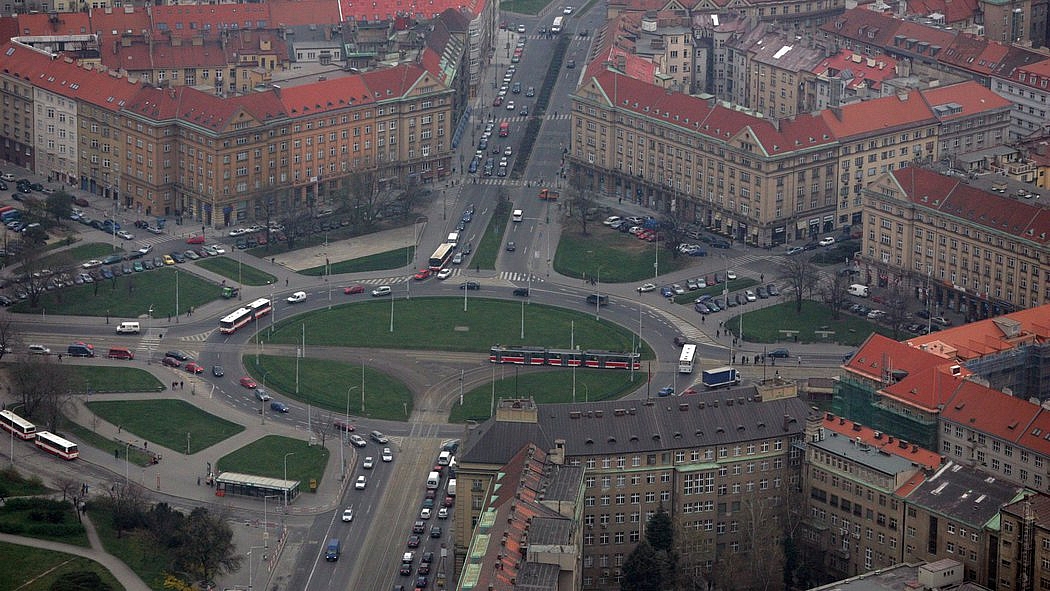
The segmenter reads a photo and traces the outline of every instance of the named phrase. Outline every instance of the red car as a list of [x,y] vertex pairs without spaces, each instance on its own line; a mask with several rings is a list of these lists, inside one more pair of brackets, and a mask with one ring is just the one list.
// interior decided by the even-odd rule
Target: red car
[[195,374],[200,374],[204,372],[204,368],[197,364],[193,362],[187,363],[184,367],[185,371]]
[[497,96],[494,100],[492,104],[494,107],[498,107],[502,105],[503,101],[503,97]]
[[414,274],[413,278],[416,280],[424,280],[430,277],[431,273],[430,269],[420,269]]
[[162,360],[162,364],[167,366],[176,368],[181,366],[181,362],[179,360],[172,357],[165,356]]
[[200,244],[204,244],[205,240],[205,236],[202,234],[200,235],[192,236],[186,240],[187,244],[195,245]]
[[454,503],[454,497],[450,496],[446,496],[444,499],[443,504],[444,507],[452,507]]
[[342,420],[335,420],[334,425],[335,429],[342,431],[349,432],[355,431],[355,426]]
[[239,380],[240,385],[246,388],[253,389],[257,388],[257,384],[252,378],[248,376],[244,376]]
[[344,287],[344,294],[348,295],[364,293],[365,289],[363,285],[355,285],[351,286]]

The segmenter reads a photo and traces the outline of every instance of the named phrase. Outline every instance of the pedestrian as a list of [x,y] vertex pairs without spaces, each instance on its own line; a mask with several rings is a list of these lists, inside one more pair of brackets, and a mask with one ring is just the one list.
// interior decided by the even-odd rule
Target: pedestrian
[[800,367],[802,359],[800,355],[798,358],[798,364]]
[[732,363],[735,364],[736,362],[736,354],[733,354],[732,357]]
[[180,386],[180,390],[183,389],[184,389],[184,381],[180,381],[179,386]]
[[64,354],[60,353],[59,352],[58,357],[59,362],[61,362]]
[[706,316],[701,316],[702,325],[706,323]]
[[148,441],[144,441],[143,449],[145,450],[148,449]]
[[201,480],[199,476],[197,478],[197,485],[200,486],[201,482]]
[[289,284],[289,280],[290,279],[286,278],[286,288]]
[[119,459],[119,449],[114,448],[114,455],[115,459]]
[[720,330],[718,329],[716,329],[716,338],[720,338]]
[[760,282],[764,282],[764,274],[760,274]]
[[122,432],[122,425],[118,425],[118,434]]

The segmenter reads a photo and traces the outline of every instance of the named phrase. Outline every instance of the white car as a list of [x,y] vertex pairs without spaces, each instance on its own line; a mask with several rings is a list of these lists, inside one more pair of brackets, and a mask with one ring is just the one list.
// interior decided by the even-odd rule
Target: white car
[[355,489],[360,490],[365,489],[367,484],[367,480],[364,475],[360,475],[357,479],[355,483]]
[[444,506],[439,508],[437,515],[438,519],[447,519],[449,514],[449,508]]
[[602,223],[607,226],[613,226],[614,224],[618,224],[622,219],[618,216],[610,216],[605,219]]
[[515,109],[515,105],[514,101],[509,101],[506,106],[506,110],[513,110]]
[[226,253],[225,249],[220,245],[216,244],[211,246],[212,249],[217,253],[221,255]]
[[574,10],[572,6],[565,6],[563,10],[563,14],[566,15],[571,15],[573,11]]
[[82,268],[89,269],[99,267],[103,264],[101,261],[96,259],[92,259],[82,264]]
[[379,297],[389,295],[392,293],[392,288],[388,285],[382,285],[371,291],[371,295],[374,297]]
[[303,302],[307,299],[307,294],[303,291],[299,291],[294,293],[286,299],[287,303],[292,304]]
[[2,173],[4,174],[0,175],[0,180],[6,181],[7,182],[11,182],[15,181],[15,176],[11,173]]
[[522,34],[526,33],[526,29],[525,25],[518,25],[517,30],[518,34]]
[[35,354],[48,355],[52,352],[49,348],[42,345],[34,344],[28,346],[28,350],[30,354]]
[[420,514],[420,518],[425,520],[430,519],[432,515],[432,510],[429,508],[425,507],[421,509]]
[[381,457],[383,462],[393,462],[393,457],[391,449],[387,447],[383,449]]
[[636,289],[640,293],[645,293],[653,291],[656,289],[656,285],[652,283],[646,283]]
[[143,255],[149,254],[152,250],[152,245],[148,244],[146,244],[137,250],[137,251]]
[[374,458],[370,456],[369,456],[364,459],[363,464],[363,468],[366,469],[372,469],[374,466]]
[[367,446],[367,442],[360,436],[355,434],[351,434],[348,438],[350,443],[351,444],[356,447],[363,447]]
[[342,522],[351,522],[353,519],[353,508],[346,508],[342,514]]
[[134,235],[129,232],[125,230],[117,230],[116,235],[126,240],[134,240]]
[[443,280],[448,278],[452,273],[452,269],[447,267],[442,269],[437,273],[436,278],[439,280]]
[[826,247],[832,245],[836,241],[834,237],[829,236],[821,239],[818,243],[820,247]]
[[747,301],[752,302],[757,301],[757,297],[755,293],[751,290],[746,290],[745,292],[745,296],[747,300]]
[[229,231],[228,236],[231,237],[238,237],[250,232],[248,230],[240,228],[236,228]]
[[733,271],[727,271],[727,272],[726,276],[727,280],[735,280],[738,278],[736,273]]
[[685,290],[681,285],[677,284],[673,284],[671,288],[676,295],[681,295],[685,293]]

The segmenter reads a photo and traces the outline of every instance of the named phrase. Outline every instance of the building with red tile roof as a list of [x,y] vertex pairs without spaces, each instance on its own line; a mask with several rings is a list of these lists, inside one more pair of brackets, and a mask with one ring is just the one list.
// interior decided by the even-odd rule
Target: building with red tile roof
[[522,447],[500,470],[485,492],[487,497],[468,543],[462,567],[455,570],[460,573],[458,589],[489,589],[493,591],[511,591],[524,588],[544,589],[581,588],[582,580],[580,553],[582,546],[582,498],[584,471],[583,467],[563,465],[557,455],[547,454],[531,443]]
[[822,110],[832,106],[833,99],[839,105],[882,96],[883,82],[899,77],[897,60],[885,54],[862,55],[846,48],[839,52],[823,59],[811,71],[816,77],[814,84],[824,88],[815,92],[817,99],[814,105],[815,110]]
[[943,464],[943,458],[937,453],[918,446],[852,420],[837,416],[829,412],[825,412],[823,416],[822,428],[828,431],[835,432],[845,437],[879,450],[887,454],[899,456],[919,465],[928,470],[936,470]]
[[978,12],[979,1],[975,0],[907,0],[907,14],[925,16],[936,22],[940,22],[958,28],[963,28],[973,24],[975,16]]

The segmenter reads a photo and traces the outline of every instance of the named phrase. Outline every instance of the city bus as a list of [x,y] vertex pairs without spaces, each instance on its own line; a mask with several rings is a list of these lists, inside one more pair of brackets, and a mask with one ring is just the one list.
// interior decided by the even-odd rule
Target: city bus
[[694,360],[696,352],[696,344],[685,344],[682,349],[679,362],[678,373],[692,373],[694,368]]
[[272,302],[268,299],[260,298],[243,307],[236,310],[220,320],[219,325],[221,334],[232,334],[249,323],[258,319],[268,314],[272,311]]
[[554,34],[560,33],[562,29],[564,20],[564,16],[557,16],[553,21],[550,31]]
[[22,440],[31,440],[35,438],[36,428],[34,424],[26,420],[14,413],[8,410],[0,411],[0,426]]
[[67,460],[73,460],[80,456],[77,444],[56,435],[47,431],[41,431],[36,434],[35,445],[43,450]]
[[429,259],[429,269],[435,272],[439,271],[449,263],[453,256],[456,244],[448,242],[440,244]]

